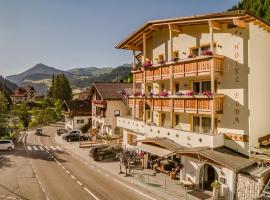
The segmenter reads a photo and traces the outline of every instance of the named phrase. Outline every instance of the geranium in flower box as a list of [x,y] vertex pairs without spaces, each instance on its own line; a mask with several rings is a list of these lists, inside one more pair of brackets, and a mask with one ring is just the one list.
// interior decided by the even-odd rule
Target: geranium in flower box
[[186,91],[186,96],[193,97],[194,95],[194,91],[188,91],[187,93]]
[[168,96],[168,92],[160,92],[159,96],[163,97],[167,97]]
[[211,91],[204,91],[203,94],[204,95],[208,97],[212,97],[213,95]]

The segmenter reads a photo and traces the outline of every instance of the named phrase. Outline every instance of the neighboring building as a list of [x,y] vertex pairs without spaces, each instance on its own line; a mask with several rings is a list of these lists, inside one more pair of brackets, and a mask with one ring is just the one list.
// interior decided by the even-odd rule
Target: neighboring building
[[91,87],[92,86],[88,87],[82,90],[79,94],[79,95],[78,99],[81,100],[89,100],[90,99],[89,95]]
[[62,106],[64,111],[62,112],[65,118],[65,129],[70,130],[75,130],[79,129],[85,125],[90,123],[91,125],[91,105],[88,101],[80,100],[65,100]]
[[113,83],[102,82],[98,83],[93,83],[91,88],[89,94],[92,104],[92,128],[97,130],[99,134],[104,135],[108,135],[112,137],[119,137],[119,129],[116,125],[116,117],[120,116],[125,116],[129,114],[129,111],[127,105],[126,97],[132,89],[133,85],[132,83]]
[[[140,95],[133,90],[133,96],[128,97],[128,105],[132,111],[130,116],[124,117],[118,117],[117,125],[123,128],[123,135],[124,147],[146,152],[144,162],[151,154],[163,157],[174,154],[181,157],[181,162],[184,167],[181,171],[181,179],[189,180],[197,187],[202,189],[211,188],[211,184],[215,179],[219,181],[227,199],[247,199],[252,198],[259,193],[261,188],[247,198],[242,197],[237,187],[237,178],[242,171],[256,161],[248,158],[251,148],[259,146],[258,139],[270,132],[270,125],[269,121],[270,109],[269,77],[270,71],[269,65],[270,57],[267,53],[270,49],[270,25],[264,21],[245,11],[237,11],[151,21],[142,26],[117,45],[115,48],[133,50],[133,76],[134,84],[138,83],[142,85]],[[265,176],[264,185],[269,177],[269,167],[257,173]],[[246,173],[251,173],[251,169]]]
[[16,89],[13,93],[11,97],[13,103],[31,103],[35,102],[36,92],[33,86],[27,85],[29,86],[24,87],[20,87]]

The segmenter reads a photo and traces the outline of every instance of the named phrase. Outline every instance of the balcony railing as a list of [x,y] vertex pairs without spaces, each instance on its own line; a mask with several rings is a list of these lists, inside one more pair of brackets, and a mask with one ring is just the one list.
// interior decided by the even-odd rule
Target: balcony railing
[[211,112],[212,108],[212,101],[214,101],[214,108],[215,112],[220,113],[224,112],[223,111],[223,102],[224,96],[222,95],[216,95],[214,98],[202,96],[188,97],[156,97],[152,98],[146,97],[129,97],[129,105],[131,108],[134,104],[139,107],[139,103],[143,101],[141,99],[146,98],[146,102],[148,106],[149,105],[151,110],[159,111],[163,111],[170,112],[170,111],[186,113],[203,114],[208,114]]
[[104,100],[92,100],[92,102],[95,106],[103,108],[106,108],[107,102]]
[[[147,82],[149,82],[159,80],[165,80],[170,78],[170,65],[172,68],[172,78],[186,77],[197,76],[210,76],[211,72],[211,63],[213,60],[214,70],[216,75],[220,75],[222,72],[222,68],[223,56],[218,55],[214,55],[212,56],[201,56],[194,58],[190,58],[178,61],[179,62],[173,62],[167,63],[163,65],[154,65],[145,69],[145,78]],[[135,77],[135,82],[138,83],[142,83],[144,79],[144,75],[143,71],[134,71]]]

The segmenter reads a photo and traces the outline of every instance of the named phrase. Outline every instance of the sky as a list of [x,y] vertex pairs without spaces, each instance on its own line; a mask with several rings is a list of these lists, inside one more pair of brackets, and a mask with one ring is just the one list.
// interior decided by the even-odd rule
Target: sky
[[125,63],[132,63],[131,51],[115,49],[115,45],[140,26],[149,20],[192,15],[213,12],[217,12],[226,10],[239,1],[237,0],[0,0],[0,75],[4,76],[21,73],[38,63],[41,63],[64,70],[80,67],[115,67]]

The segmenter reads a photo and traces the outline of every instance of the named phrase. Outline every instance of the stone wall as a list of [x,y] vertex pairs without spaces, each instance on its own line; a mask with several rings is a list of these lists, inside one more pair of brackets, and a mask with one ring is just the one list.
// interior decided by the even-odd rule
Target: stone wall
[[236,196],[236,200],[251,200],[255,197],[259,196],[259,195],[262,190],[264,186],[264,182],[263,178],[258,179],[248,175],[242,174],[239,173],[237,176],[237,181]]

